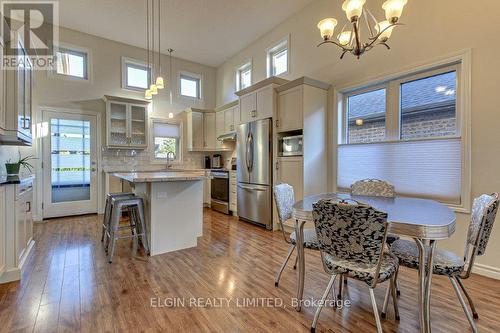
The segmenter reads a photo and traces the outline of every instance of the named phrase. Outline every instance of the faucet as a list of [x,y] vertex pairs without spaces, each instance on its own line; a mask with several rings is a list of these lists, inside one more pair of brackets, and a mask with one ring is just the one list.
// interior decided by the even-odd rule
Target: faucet
[[171,169],[172,167],[172,162],[175,160],[176,156],[174,152],[170,151],[167,154],[167,169]]

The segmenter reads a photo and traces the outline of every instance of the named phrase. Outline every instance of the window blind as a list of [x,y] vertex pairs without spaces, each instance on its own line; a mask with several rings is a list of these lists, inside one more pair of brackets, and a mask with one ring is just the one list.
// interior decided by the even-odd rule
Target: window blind
[[153,129],[154,137],[163,137],[176,138],[180,138],[180,128],[178,124],[172,124],[166,123],[154,122],[153,125]]
[[461,138],[378,143],[347,145],[338,146],[338,162],[337,185],[339,189],[349,189],[351,184],[358,180],[369,178],[380,179],[388,182],[395,186],[396,191],[399,195],[430,198],[453,204],[459,204],[461,200],[461,174],[462,170],[461,155]]

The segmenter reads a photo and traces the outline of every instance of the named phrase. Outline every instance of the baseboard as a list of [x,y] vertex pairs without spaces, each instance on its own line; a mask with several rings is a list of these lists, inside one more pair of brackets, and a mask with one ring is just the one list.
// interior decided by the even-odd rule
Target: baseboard
[[16,281],[20,280],[21,276],[21,270],[18,268],[12,268],[14,269],[6,270],[0,277],[0,284],[8,283],[9,282]]
[[500,268],[498,268],[482,264],[480,264],[476,263],[473,268],[472,272],[477,274],[495,279],[500,280]]

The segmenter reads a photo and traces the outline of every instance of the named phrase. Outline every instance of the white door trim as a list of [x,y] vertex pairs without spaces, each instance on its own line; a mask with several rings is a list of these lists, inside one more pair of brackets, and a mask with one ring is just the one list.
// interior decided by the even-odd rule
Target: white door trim
[[[102,153],[101,149],[102,145],[101,143],[102,129],[102,116],[101,112],[95,111],[60,107],[39,106],[38,109],[36,133],[37,150],[36,154],[39,161],[43,161],[43,138],[41,130],[41,125],[43,121],[43,112],[63,113],[79,115],[96,116],[96,155],[97,181],[96,185],[97,195],[97,214],[102,213],[103,209],[102,176]],[[44,192],[44,172],[40,169],[37,181],[37,185],[40,190],[37,190],[39,196],[42,200],[38,201],[43,204]],[[39,220],[43,219],[43,211],[42,206],[40,203],[37,208],[37,215],[40,217]]]

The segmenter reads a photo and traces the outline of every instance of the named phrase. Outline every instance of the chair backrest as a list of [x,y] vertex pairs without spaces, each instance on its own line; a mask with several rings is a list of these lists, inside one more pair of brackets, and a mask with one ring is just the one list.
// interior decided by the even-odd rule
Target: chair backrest
[[474,199],[471,216],[471,220],[468,231],[464,259],[468,264],[468,272],[471,269],[476,255],[484,255],[488,241],[491,234],[500,201],[499,196],[496,192],[490,195],[484,194]]
[[286,183],[282,183],[274,186],[274,197],[277,209],[278,214],[278,218],[285,241],[287,239],[284,233],[284,228],[283,223],[292,217],[293,207],[295,203],[294,190],[292,186]]
[[374,179],[365,179],[358,181],[351,185],[351,194],[354,195],[368,196],[391,197],[395,197],[395,190],[394,186],[382,180]]
[[387,213],[378,211],[372,207],[352,200],[332,199],[334,200],[321,200],[313,205],[313,215],[317,236],[321,251],[327,253],[335,258],[369,264],[379,264],[387,232]]

